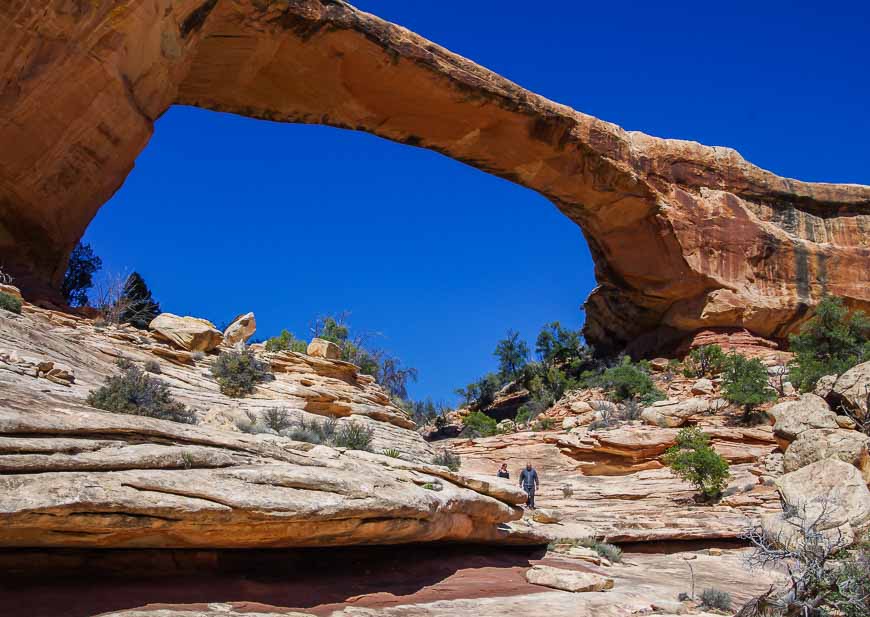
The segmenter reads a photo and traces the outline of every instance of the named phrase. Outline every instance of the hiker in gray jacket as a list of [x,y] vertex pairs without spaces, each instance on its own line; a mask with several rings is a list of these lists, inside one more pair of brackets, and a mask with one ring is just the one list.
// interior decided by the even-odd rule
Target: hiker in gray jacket
[[537,471],[533,468],[531,462],[527,462],[526,466],[520,474],[519,483],[521,488],[526,492],[527,496],[526,506],[534,511],[535,508],[535,493],[539,486],[539,483]]

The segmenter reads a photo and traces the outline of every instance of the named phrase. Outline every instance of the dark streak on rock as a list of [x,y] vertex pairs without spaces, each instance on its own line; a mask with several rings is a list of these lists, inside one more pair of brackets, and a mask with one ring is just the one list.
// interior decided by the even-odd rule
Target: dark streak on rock
[[190,34],[201,29],[208,17],[217,5],[217,0],[208,0],[189,14],[182,23],[180,30],[183,38],[188,38]]

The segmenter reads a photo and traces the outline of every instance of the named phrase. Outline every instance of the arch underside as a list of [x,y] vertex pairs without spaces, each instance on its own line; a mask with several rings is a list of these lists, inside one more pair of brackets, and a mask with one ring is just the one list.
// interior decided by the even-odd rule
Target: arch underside
[[545,99],[402,28],[334,0],[159,0],[89,1],[16,0],[0,9],[0,258],[32,295],[51,295],[61,279],[68,254],[102,204],[120,187],[151,135],[154,121],[175,103],[282,122],[313,123],[364,131],[412,146],[428,148],[541,193],[583,229],[595,261],[598,287],[587,301],[586,337],[603,351],[617,350],[628,344],[650,349],[703,327],[745,328],[762,337],[781,338],[794,329],[824,292],[843,296],[855,307],[870,308],[870,187],[805,183],[782,178],[746,163],[735,151],[630,132]]

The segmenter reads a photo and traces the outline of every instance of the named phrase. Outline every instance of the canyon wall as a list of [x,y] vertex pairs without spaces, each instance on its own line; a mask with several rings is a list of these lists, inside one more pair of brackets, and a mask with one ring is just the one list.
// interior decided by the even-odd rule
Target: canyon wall
[[604,351],[631,344],[652,349],[701,328],[745,328],[760,336],[779,340],[796,328],[824,292],[843,296],[852,307],[870,309],[870,187],[808,183],[782,178],[751,165],[733,150],[633,133],[545,99],[405,29],[337,1],[317,0],[66,0],[13,0],[0,7],[0,262],[14,274],[29,297],[55,297],[68,254],[102,204],[120,187],[153,132],[154,121],[172,105],[183,104],[281,122],[314,123],[365,131],[394,141],[433,150],[541,193],[582,228],[595,260],[598,286],[587,301],[587,339]]

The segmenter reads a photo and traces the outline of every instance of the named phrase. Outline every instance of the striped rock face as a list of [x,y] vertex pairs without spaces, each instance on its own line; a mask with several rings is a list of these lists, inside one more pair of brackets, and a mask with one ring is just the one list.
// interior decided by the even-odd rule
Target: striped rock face
[[55,297],[70,251],[102,204],[120,187],[152,133],[154,120],[176,103],[277,121],[321,124],[367,131],[390,140],[428,148],[541,193],[582,228],[594,257],[599,285],[587,301],[587,339],[603,350],[622,348],[631,341],[640,348],[657,348],[702,328],[744,328],[756,335],[776,340],[795,330],[823,293],[843,296],[852,307],[870,308],[870,187],[806,183],[782,178],[751,165],[733,150],[633,133],[545,99],[413,33],[340,2],[321,0],[155,0],[148,2],[17,0],[0,6],[0,118],[0,196],[0,260],[15,275],[27,297]]

